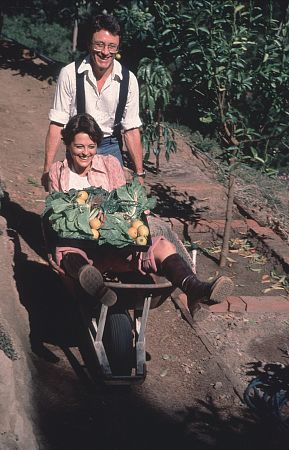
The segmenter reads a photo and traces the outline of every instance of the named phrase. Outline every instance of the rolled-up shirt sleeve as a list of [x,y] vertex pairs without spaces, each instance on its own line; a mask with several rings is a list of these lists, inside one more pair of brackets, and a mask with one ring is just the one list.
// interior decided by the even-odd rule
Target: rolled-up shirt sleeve
[[125,108],[123,117],[121,123],[124,131],[135,128],[139,128],[142,124],[139,115],[139,88],[137,80],[134,74],[130,71],[129,84],[127,102]]
[[60,191],[60,168],[62,164],[60,161],[56,161],[51,167],[49,172],[50,192],[56,191]]
[[68,122],[70,117],[76,113],[75,108],[75,80],[74,67],[74,63],[73,63],[61,69],[58,79],[56,87],[52,109],[50,109],[49,113],[49,117],[50,121],[56,122],[64,125]]

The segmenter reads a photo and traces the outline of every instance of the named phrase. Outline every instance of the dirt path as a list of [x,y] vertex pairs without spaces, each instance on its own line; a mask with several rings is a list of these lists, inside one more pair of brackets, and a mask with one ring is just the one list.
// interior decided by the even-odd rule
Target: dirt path
[[[9,49],[1,60],[0,83],[0,107],[1,135],[0,173],[11,202],[6,201],[3,212],[15,244],[15,278],[23,311],[23,320],[27,327],[27,312],[33,331],[45,337],[53,335],[55,341],[47,339],[47,347],[60,361],[49,362],[38,357],[26,348],[33,372],[34,394],[33,401],[41,450],[119,449],[144,450],[229,449],[251,449],[278,450],[282,438],[269,427],[265,429],[253,418],[237,396],[230,379],[230,372],[225,377],[225,367],[230,366],[242,389],[250,378],[246,371],[246,363],[258,360],[264,349],[258,350],[258,342],[252,342],[253,350],[247,353],[248,341],[243,337],[247,334],[253,339],[256,335],[247,316],[212,316],[196,333],[181,317],[171,301],[151,313],[147,338],[147,349],[151,355],[146,383],[127,392],[89,391],[79,380],[57,344],[58,333],[63,334],[66,311],[61,305],[63,293],[58,281],[47,266],[41,233],[39,215],[43,209],[45,194],[39,183],[43,162],[43,146],[48,123],[47,113],[51,104],[54,87],[43,76],[45,69],[40,61],[31,61],[19,58],[20,52]],[[188,171],[182,172],[183,163],[176,157],[166,166],[157,180],[151,173],[148,178],[148,185],[168,202],[175,198],[174,185],[177,172],[184,185]],[[198,197],[199,204],[207,214],[224,211],[225,191],[219,185],[212,195]],[[201,169],[202,162],[193,159],[187,162],[195,182],[191,187],[194,193],[204,183],[209,193],[213,185]],[[287,318],[283,317],[274,344],[284,343]],[[253,325],[260,336],[264,336],[264,322],[269,318],[257,316]],[[280,356],[273,344],[269,353],[263,352],[263,357]],[[202,334],[210,339],[211,348],[205,346]],[[182,215],[191,206],[184,200]],[[234,344],[240,338],[239,348]],[[182,188],[179,182],[177,189],[181,192]],[[226,366],[219,364],[225,360]]]

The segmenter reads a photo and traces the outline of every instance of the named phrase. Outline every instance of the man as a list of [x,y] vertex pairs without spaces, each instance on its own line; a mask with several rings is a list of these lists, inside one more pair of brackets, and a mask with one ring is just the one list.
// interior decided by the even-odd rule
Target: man
[[[113,154],[122,162],[119,140],[115,135],[115,119],[119,98],[120,87],[123,76],[121,65],[115,58],[119,48],[120,38],[120,27],[116,19],[109,15],[98,15],[89,32],[89,53],[81,63],[76,72],[84,75],[85,111],[94,117],[101,128],[104,135],[103,143],[98,149],[99,154]],[[61,138],[61,131],[71,117],[77,113],[76,83],[75,63],[73,62],[62,69],[58,79],[53,106],[49,113],[50,123],[45,144],[45,156],[44,169],[42,177],[42,184],[48,191],[48,172],[54,160]],[[135,169],[135,173],[142,183],[144,177],[142,147],[139,127],[142,125],[139,116],[139,92],[137,80],[133,73],[129,72],[129,77],[127,97],[123,115],[121,119],[121,126],[126,147]]]

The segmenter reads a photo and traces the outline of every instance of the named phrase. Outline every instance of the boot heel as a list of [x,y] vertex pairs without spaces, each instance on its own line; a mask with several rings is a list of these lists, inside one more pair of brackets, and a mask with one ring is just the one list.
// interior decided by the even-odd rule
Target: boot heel
[[188,307],[191,315],[194,322],[200,322],[205,320],[209,317],[210,313],[209,307],[208,306],[203,304],[198,303],[194,305],[193,304],[189,305],[188,303]]
[[96,298],[100,302],[107,306],[111,306],[115,304],[117,300],[117,296],[115,292],[109,289],[104,286],[103,278],[100,272],[93,266],[88,264],[80,269],[78,278],[81,286],[89,295]]
[[210,293],[209,300],[214,302],[215,303],[220,303],[226,299],[226,298],[232,294],[234,288],[234,284],[230,278],[225,276],[218,277],[213,284],[212,284]]

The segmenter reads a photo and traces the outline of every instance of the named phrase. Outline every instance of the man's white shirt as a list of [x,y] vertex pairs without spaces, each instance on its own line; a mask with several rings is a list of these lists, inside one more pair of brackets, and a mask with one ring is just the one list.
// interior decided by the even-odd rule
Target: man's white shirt
[[[89,62],[89,55],[82,62],[78,69],[78,73],[84,72],[85,106],[87,113],[94,117],[104,134],[104,136],[108,136],[112,135],[116,109],[118,104],[120,84],[122,77],[122,70],[121,65],[118,61],[114,60],[112,72],[106,81],[100,93],[98,92],[96,79],[93,73],[91,65]],[[76,101],[76,86],[75,63],[73,62],[62,68],[59,75],[54,97],[53,106],[49,113],[49,120],[55,122],[65,125],[71,117],[77,114]],[[141,127],[141,121],[139,115],[139,89],[137,80],[134,74],[130,71],[129,78],[128,95],[123,117],[121,122],[123,131]]]

